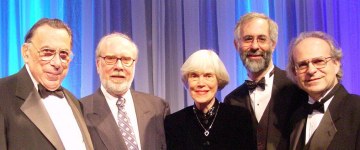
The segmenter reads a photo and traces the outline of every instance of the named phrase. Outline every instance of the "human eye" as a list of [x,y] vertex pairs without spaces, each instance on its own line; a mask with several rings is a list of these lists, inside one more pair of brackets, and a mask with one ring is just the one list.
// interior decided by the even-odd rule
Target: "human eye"
[[243,37],[243,41],[246,43],[251,43],[253,41],[254,37],[249,35]]
[[56,50],[48,48],[45,48],[40,51],[40,55],[43,57],[49,57],[53,56],[56,52]]
[[59,55],[61,59],[66,60],[69,58],[70,53],[67,51],[63,50],[59,52]]
[[262,35],[258,37],[258,42],[263,43],[265,43],[266,42],[268,38],[264,35]]
[[312,61],[312,64],[317,65],[322,65],[326,63],[325,58],[319,57],[321,58],[316,58],[312,59],[311,63]]
[[118,57],[112,56],[105,56],[104,59],[106,62],[111,63],[112,63],[116,62],[117,58]]
[[207,78],[212,78],[213,76],[213,74],[209,73],[208,73],[203,76]]
[[215,77],[216,76],[212,73],[208,73],[204,74],[205,79],[210,80],[214,79]]
[[200,76],[196,73],[190,73],[188,76],[188,78],[193,79],[195,79],[199,77]]
[[130,61],[134,60],[130,57],[122,57],[121,60],[123,63],[128,64],[132,62]]
[[308,62],[306,61],[302,61],[297,63],[297,68],[301,70],[304,69],[306,69],[308,66]]

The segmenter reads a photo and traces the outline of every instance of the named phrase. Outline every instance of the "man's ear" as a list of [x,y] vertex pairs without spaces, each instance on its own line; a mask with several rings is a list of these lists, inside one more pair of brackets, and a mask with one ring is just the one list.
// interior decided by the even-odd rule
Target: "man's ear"
[[336,75],[341,69],[341,62],[338,60],[333,60],[335,67],[336,65],[335,69]]
[[21,52],[24,62],[27,63],[28,62],[30,58],[28,57],[30,57],[30,53],[29,44],[28,43],[24,43],[21,48]]
[[238,52],[239,46],[239,44],[237,40],[235,39],[234,38],[233,42],[236,49]]
[[[96,58],[96,66],[97,72],[100,76],[100,70],[99,69],[101,68],[99,68],[101,64],[99,63],[101,63],[99,58]],[[96,57],[96,56],[95,55],[95,57]]]
[[272,51],[273,53],[276,47],[277,42],[273,41],[270,43],[272,43],[271,47]]

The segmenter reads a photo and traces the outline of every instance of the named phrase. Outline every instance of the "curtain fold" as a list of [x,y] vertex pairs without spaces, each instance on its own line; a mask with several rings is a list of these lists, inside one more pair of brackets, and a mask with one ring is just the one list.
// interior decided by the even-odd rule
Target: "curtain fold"
[[35,22],[43,17],[58,18],[65,21],[73,30],[73,51],[75,56],[71,63],[68,75],[62,84],[80,98],[90,94],[96,90],[100,85],[95,63],[95,52],[97,44],[101,37],[112,32],[121,32],[131,36],[139,49],[139,58],[137,62],[135,77],[133,85],[133,89],[160,96],[169,102],[172,112],[193,104],[193,101],[181,81],[180,67],[187,57],[197,50],[202,49],[213,49],[220,56],[227,68],[230,75],[230,83],[216,96],[221,100],[230,92],[238,86],[242,84],[247,77],[246,72],[233,45],[233,31],[237,21],[243,14],[254,11],[267,14],[279,24],[279,40],[274,55],[274,64],[284,69],[287,63],[288,45],[292,39],[301,32],[318,30],[326,32],[333,36],[343,50],[344,58],[342,62],[344,71],[343,83],[349,92],[360,94],[360,66],[357,60],[360,55],[360,39],[358,35],[360,28],[360,1],[354,0],[349,0],[345,3],[339,0],[306,0],[302,1],[294,0],[164,0],[109,0],[105,1],[99,0],[84,1],[78,0],[62,0],[58,1],[44,0],[16,0],[12,1],[0,1],[0,77],[5,77],[16,73],[24,64],[20,50],[26,33]]

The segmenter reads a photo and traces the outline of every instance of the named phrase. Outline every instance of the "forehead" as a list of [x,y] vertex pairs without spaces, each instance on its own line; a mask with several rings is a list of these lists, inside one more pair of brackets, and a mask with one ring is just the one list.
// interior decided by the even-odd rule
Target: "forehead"
[[260,18],[254,18],[245,22],[241,30],[242,32],[241,31],[242,36],[249,35],[269,35],[269,25],[267,20]]
[[137,55],[137,51],[133,43],[128,40],[121,37],[108,37],[104,42],[101,47],[101,54],[112,55],[125,55],[134,57]]
[[70,49],[71,47],[71,38],[67,31],[64,29],[59,29],[51,27],[48,25],[43,25],[39,27],[34,31],[34,34],[31,40],[34,42],[35,42],[41,46],[44,46],[57,47]]
[[326,41],[322,39],[316,38],[310,37],[312,38],[307,38],[298,43],[295,47],[294,50],[293,56],[295,61],[300,61],[317,57],[326,57],[331,56],[330,51],[330,46]]
[[210,70],[201,69],[199,70],[194,70],[189,72],[189,74],[214,74],[215,73],[212,69]]

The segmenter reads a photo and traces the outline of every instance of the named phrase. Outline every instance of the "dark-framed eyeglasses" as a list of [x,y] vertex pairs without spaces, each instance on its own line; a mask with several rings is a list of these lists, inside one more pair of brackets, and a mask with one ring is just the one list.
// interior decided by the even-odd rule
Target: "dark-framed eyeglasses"
[[130,57],[121,57],[119,58],[115,56],[99,56],[100,58],[104,58],[103,59],[107,65],[112,65],[116,64],[119,59],[120,61],[121,62],[123,66],[129,67],[132,66],[135,61],[136,60]]
[[39,54],[39,58],[44,61],[51,61],[55,56],[58,53],[60,60],[63,63],[68,63],[73,57],[74,56],[72,52],[68,50],[63,49],[59,49],[57,50],[54,48],[44,47],[46,48],[38,49],[35,45],[35,44],[30,41],[29,43],[34,47]]
[[295,63],[295,71],[300,74],[303,73],[305,73],[309,68],[310,62],[315,68],[319,69],[323,69],[322,68],[326,67],[328,61],[329,61],[334,57],[317,57],[313,58],[305,60]]
[[241,45],[242,47],[246,47],[246,48],[251,46],[252,45],[255,40],[259,46],[259,47],[263,48],[267,46],[269,44],[270,38],[265,35],[254,36],[250,35],[247,35],[245,36],[240,39],[241,41]]

